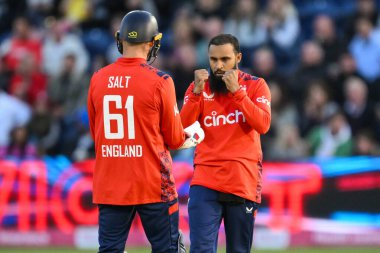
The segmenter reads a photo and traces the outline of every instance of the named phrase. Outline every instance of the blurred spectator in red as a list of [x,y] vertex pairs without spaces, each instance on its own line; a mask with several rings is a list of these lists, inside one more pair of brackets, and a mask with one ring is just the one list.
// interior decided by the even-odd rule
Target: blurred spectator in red
[[52,18],[52,19],[47,20],[47,35],[44,42],[43,47],[43,61],[44,69],[48,76],[53,78],[60,74],[61,69],[62,71],[65,56],[70,53],[74,55],[76,59],[76,65],[74,70],[75,74],[83,74],[87,70],[89,63],[89,56],[79,36],[74,33],[69,33],[70,25],[66,22]]
[[34,32],[29,20],[26,17],[23,16],[16,18],[13,24],[12,36],[1,44],[1,55],[5,57],[5,61],[9,70],[13,72],[20,64],[22,60],[26,57],[32,58],[33,63],[36,69],[40,68],[42,64],[42,45],[41,41]]
[[308,136],[307,139],[309,147],[309,154],[314,157],[323,158],[338,156],[349,156],[352,154],[353,144],[351,129],[343,113],[339,109],[330,115],[327,120],[324,124],[313,129]]
[[373,25],[369,19],[365,18],[359,18],[355,24],[356,29],[356,33],[349,46],[349,49],[354,58],[355,59],[358,71],[363,78],[368,82],[372,82],[379,78],[380,78],[380,31],[375,29]]
[[30,141],[28,133],[28,129],[24,126],[19,126],[21,127],[15,127],[11,132],[10,136],[11,136],[9,145],[7,146],[5,150],[0,150],[0,158],[14,159],[18,160],[27,159],[34,159],[38,158],[36,146]]
[[343,108],[349,123],[352,129],[353,134],[355,135],[361,130],[366,128],[370,128],[374,129],[375,125],[374,104],[368,98],[368,88],[365,82],[361,79],[357,77],[352,77],[346,80],[344,88],[344,94],[345,98]]
[[33,105],[38,97],[46,92],[47,81],[47,77],[41,72],[36,63],[34,58],[28,54],[24,54],[16,68],[14,74],[11,79],[10,83],[9,92],[20,99],[26,101],[29,105]]

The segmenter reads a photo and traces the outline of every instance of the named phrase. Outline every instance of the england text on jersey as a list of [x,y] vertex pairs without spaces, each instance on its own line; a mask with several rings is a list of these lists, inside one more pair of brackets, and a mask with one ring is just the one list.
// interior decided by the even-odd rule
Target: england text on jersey
[[143,150],[141,145],[102,145],[101,147],[102,153],[102,157],[142,157],[143,153]]

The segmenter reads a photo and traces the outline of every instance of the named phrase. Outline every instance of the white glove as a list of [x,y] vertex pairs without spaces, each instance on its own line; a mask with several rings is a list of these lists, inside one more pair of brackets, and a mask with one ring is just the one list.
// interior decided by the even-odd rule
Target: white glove
[[198,121],[196,121],[191,125],[184,129],[185,132],[188,137],[186,139],[184,143],[179,149],[183,149],[193,147],[202,142],[205,136],[204,132],[200,125]]

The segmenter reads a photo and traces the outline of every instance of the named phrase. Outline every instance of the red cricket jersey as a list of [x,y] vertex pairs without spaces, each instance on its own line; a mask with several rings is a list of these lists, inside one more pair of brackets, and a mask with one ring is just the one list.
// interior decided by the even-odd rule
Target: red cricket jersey
[[233,94],[219,95],[211,92],[207,81],[203,91],[199,96],[192,93],[194,82],[190,85],[185,95],[184,105],[181,111],[181,117],[184,128],[188,126],[198,119],[205,133],[205,139],[196,148],[194,161],[195,169],[191,185],[201,185],[222,192],[235,194],[246,199],[260,203],[261,199],[262,175],[262,153],[260,139],[260,134],[264,134],[269,130],[271,118],[270,103],[271,97],[269,88],[264,80],[239,71],[239,79],[240,89]]
[[148,65],[144,59],[136,58],[119,58],[116,62],[105,67],[94,74],[91,80],[88,96],[88,108],[91,134],[95,141],[96,160],[93,183],[93,203],[121,205],[130,205],[170,201],[176,198],[177,194],[172,173],[172,161],[168,148],[176,149],[184,143],[185,136],[176,102],[174,84],[170,76]]

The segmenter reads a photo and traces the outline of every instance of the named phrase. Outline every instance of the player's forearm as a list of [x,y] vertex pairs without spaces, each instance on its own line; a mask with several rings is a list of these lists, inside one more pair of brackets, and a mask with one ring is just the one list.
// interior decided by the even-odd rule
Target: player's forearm
[[253,102],[247,95],[245,91],[238,91],[241,92],[241,93],[234,97],[236,104],[239,108],[243,114],[248,124],[253,128],[260,134],[264,134],[269,130],[271,119],[271,115],[270,111],[263,110],[263,109],[253,103]]
[[192,94],[185,96],[185,102],[181,110],[180,114],[183,127],[185,128],[197,121],[200,113],[200,96],[196,96]]
[[[175,150],[182,146],[185,141],[186,137],[182,127],[179,129],[171,129],[173,130],[165,134],[163,135],[168,137],[165,138],[164,136],[165,141],[165,143],[170,149]],[[173,134],[171,135],[170,136],[170,132]]]

